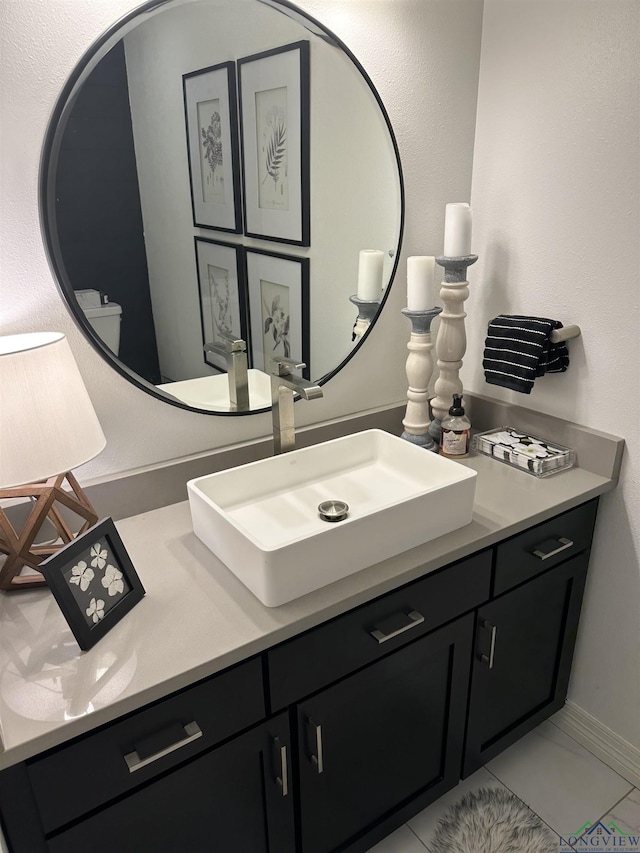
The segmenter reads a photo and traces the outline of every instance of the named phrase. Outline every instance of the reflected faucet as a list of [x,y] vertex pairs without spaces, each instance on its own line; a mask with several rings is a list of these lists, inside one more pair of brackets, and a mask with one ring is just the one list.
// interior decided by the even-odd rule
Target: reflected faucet
[[211,352],[224,357],[226,363],[229,387],[230,410],[240,412],[249,410],[249,399],[246,342],[222,331],[221,334],[222,343],[207,343],[204,347],[204,352]]
[[323,391],[319,386],[308,381],[302,377],[291,373],[292,369],[304,368],[306,364],[287,358],[279,357],[272,360],[271,381],[273,431],[274,443],[274,455],[290,451],[295,449],[294,403],[294,394],[298,394],[306,400],[318,398],[323,396]]

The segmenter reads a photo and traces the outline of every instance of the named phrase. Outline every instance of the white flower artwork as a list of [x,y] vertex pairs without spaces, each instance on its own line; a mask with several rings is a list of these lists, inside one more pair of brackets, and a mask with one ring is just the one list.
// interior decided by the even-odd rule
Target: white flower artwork
[[121,571],[112,565],[108,565],[106,569],[104,577],[102,579],[102,584],[108,591],[109,596],[114,596],[123,592],[124,588],[123,575]]
[[90,553],[92,558],[91,565],[95,568],[103,569],[107,561],[108,553],[99,542],[91,546]]
[[94,573],[93,569],[88,567],[86,561],[80,560],[72,569],[72,573],[68,583],[78,585],[82,591],[86,591],[94,577]]
[[93,623],[97,623],[105,616],[104,606],[105,602],[101,599],[92,598],[89,606],[86,610],[86,615],[92,618]]

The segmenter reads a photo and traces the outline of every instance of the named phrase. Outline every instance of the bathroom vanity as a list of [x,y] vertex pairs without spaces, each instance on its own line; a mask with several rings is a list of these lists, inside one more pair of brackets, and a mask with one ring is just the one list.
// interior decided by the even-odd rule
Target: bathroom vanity
[[[0,707],[5,752],[0,757],[0,805],[9,848],[13,853],[131,851],[222,850],[318,853],[364,851],[557,710],[565,700],[599,496],[615,486],[615,477],[578,467],[542,481],[481,455],[464,461],[478,473],[474,519],[469,525],[277,608],[265,608],[193,535],[186,501],[117,522],[119,530],[147,590],[146,598],[93,649],[81,655],[47,590],[3,598],[1,615],[3,638]],[[613,442],[606,454],[619,461],[620,442]]]

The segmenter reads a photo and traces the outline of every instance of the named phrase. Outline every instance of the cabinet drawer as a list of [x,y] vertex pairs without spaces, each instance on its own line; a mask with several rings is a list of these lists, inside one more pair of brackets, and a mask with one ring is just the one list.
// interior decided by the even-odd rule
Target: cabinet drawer
[[28,762],[27,769],[46,834],[150,779],[264,718],[265,714],[261,661],[254,659],[174,695],[127,718],[61,747],[42,758]]
[[273,711],[278,710],[373,661],[466,612],[487,600],[490,592],[491,551],[486,551],[433,573],[394,592],[381,597],[275,648],[268,652],[270,694]]
[[542,523],[514,537],[499,545],[496,550],[496,563],[493,595],[498,595],[539,574],[590,547],[594,529],[598,500],[596,499],[577,508]]

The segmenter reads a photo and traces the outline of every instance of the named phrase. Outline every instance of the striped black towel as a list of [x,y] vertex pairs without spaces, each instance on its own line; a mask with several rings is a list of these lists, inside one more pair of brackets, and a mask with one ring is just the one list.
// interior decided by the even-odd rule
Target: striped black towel
[[500,315],[489,323],[484,353],[483,366],[487,383],[502,386],[527,394],[531,392],[535,378],[549,372],[565,372],[569,363],[569,354],[565,343],[554,344],[549,340],[552,330],[562,328],[561,322],[544,318],[515,315]]

